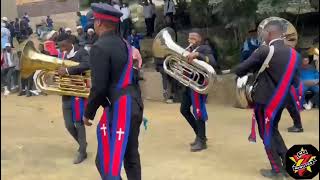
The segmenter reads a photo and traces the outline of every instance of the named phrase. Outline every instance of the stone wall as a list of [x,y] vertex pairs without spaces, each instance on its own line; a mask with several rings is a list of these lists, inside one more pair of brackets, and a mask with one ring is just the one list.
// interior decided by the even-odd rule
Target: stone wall
[[75,12],[79,10],[79,0],[42,0],[44,1],[39,1],[21,4],[22,5],[18,5],[18,13],[19,17],[23,16],[26,11],[28,13],[30,17],[45,16],[55,14],[59,14],[69,12]]
[[[227,75],[218,76],[218,77],[209,93],[208,98],[208,103],[223,104],[223,105],[234,106],[236,101],[236,97],[235,90],[236,89],[235,82],[235,75],[231,74]],[[159,101],[163,101],[163,90],[161,74],[159,72],[151,71],[147,71],[149,72],[144,72],[143,76],[145,80],[140,83],[142,91],[142,95],[144,99]]]

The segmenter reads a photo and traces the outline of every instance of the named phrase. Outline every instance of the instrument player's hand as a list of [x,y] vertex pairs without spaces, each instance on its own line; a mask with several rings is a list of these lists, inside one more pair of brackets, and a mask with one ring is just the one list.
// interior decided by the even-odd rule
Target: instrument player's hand
[[92,124],[89,120],[88,118],[84,117],[83,116],[83,121],[86,126],[91,126]]
[[65,67],[60,67],[58,70],[58,74],[62,76],[67,74],[67,71]]
[[196,59],[198,56],[198,52],[194,52],[190,53],[187,57],[189,63],[190,63],[194,60],[192,59]]

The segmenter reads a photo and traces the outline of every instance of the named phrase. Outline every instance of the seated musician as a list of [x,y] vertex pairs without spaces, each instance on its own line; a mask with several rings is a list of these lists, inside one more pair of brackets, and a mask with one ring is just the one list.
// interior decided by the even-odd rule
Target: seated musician
[[[196,140],[191,144],[191,152],[200,151],[207,148],[206,141],[207,141],[206,134],[206,130],[205,123],[208,117],[205,104],[207,95],[205,94],[200,94],[188,87],[186,87],[183,93],[180,111],[192,128],[196,136]],[[187,57],[190,64],[195,58],[199,60],[204,61],[212,66],[216,66],[216,63],[211,50],[208,45],[204,45],[202,36],[200,31],[194,28],[189,34],[188,42],[192,45],[186,50],[191,52]],[[190,108],[191,104],[193,108],[193,113],[191,113]],[[203,79],[204,81],[204,76]]]
[[[85,108],[86,103],[86,99],[79,97],[66,96],[62,96],[62,103],[63,115],[65,123],[66,128],[71,135],[79,145],[79,148],[76,156],[73,162],[75,164],[81,163],[82,161],[86,159],[87,155],[86,149],[87,147],[85,126],[84,125],[82,119]],[[62,76],[69,75],[79,75],[83,73],[87,70],[89,70],[89,56],[87,51],[74,45],[72,39],[65,39],[60,42],[60,47],[61,51],[64,55],[59,54],[59,57],[81,63],[77,66],[69,67],[62,67],[58,69],[58,74]]]

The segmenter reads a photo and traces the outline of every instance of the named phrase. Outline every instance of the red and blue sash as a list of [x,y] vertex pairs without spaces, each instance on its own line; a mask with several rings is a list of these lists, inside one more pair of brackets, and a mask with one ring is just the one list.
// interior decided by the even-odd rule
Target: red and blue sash
[[299,85],[296,89],[293,85],[290,88],[290,95],[294,102],[295,106],[298,110],[299,111],[303,111],[303,107],[304,91],[304,86],[302,80],[301,82],[300,80]]
[[[260,115],[256,114],[257,108],[259,107],[255,106],[252,118],[252,123],[251,132],[248,138],[250,142],[256,142],[256,138],[255,125],[257,120],[261,120],[261,119],[265,121],[266,129],[266,131],[262,130],[268,133],[263,133],[262,137],[267,137],[268,139],[266,142],[267,147],[271,146],[270,145],[270,121],[273,120],[274,116],[277,112],[279,107],[281,106],[283,99],[288,91],[289,85],[290,87],[290,94],[293,95],[293,93],[297,94],[297,90],[293,87],[295,86],[290,86],[290,82],[292,81],[292,77],[295,69],[298,56],[295,50],[291,48],[290,55],[290,59],[285,72],[284,76],[279,83],[278,87],[274,93],[272,98],[270,102],[268,103],[265,115],[263,117]],[[303,85],[301,81],[299,84],[298,90],[298,94],[297,99],[299,99],[300,107],[302,104],[303,96]]]
[[205,104],[206,102],[207,95],[203,94],[199,94],[199,93],[191,89],[190,90],[190,94],[192,101],[193,113],[194,115],[197,120],[201,120],[205,121],[209,118],[208,117]]
[[273,96],[267,104],[265,111],[264,118],[265,116],[265,122],[264,143],[266,147],[266,148],[270,148],[271,143],[271,139],[272,133],[271,128],[273,125],[274,116],[276,115],[279,109],[283,102],[283,101],[287,94],[292,81],[292,78],[295,72],[295,70],[297,62],[297,57],[298,59],[297,53],[294,49],[290,49],[290,59],[283,77],[282,78],[279,82],[277,87],[273,95]]
[[82,121],[86,106],[87,106],[87,100],[86,98],[78,97],[73,97],[72,95],[72,119],[74,123],[78,122],[82,123],[84,121]]
[[[111,108],[106,107],[99,123],[97,127],[98,149],[98,156],[100,163],[100,172],[102,176],[103,180],[120,180],[120,172],[128,140],[130,130],[131,112],[131,105],[132,97],[128,94],[124,94],[118,98],[115,102],[112,102]],[[132,82],[133,64],[131,47],[126,41],[128,52],[128,62],[117,85],[117,89],[120,90],[129,86]]]

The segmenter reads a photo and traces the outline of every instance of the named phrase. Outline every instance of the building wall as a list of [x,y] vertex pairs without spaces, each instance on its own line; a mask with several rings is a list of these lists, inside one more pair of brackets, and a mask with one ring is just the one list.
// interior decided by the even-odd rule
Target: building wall
[[19,16],[23,16],[24,13],[27,12],[31,18],[32,17],[45,16],[49,15],[65,13],[70,12],[75,12],[79,10],[79,0],[45,0],[41,1],[33,2],[29,3],[25,3],[17,6]]
[[15,20],[13,19],[17,17],[17,8],[15,0],[1,0],[1,17],[6,17],[10,19],[8,20]]

